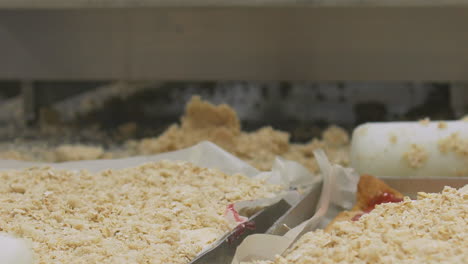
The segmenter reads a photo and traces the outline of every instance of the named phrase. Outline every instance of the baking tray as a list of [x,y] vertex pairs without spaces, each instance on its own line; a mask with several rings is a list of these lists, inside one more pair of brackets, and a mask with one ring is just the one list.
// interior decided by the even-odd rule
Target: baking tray
[[431,193],[438,192],[442,191],[445,186],[449,186],[457,189],[462,187],[468,184],[468,177],[435,177],[425,178],[421,177],[413,178],[389,177],[379,177],[391,187],[397,190],[403,194],[403,195],[408,196],[413,199],[416,199],[418,192],[424,192]]

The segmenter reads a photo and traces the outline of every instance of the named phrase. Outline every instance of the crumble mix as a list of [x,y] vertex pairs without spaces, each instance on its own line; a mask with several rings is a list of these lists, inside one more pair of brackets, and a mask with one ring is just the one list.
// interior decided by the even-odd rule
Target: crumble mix
[[468,184],[464,188],[457,190],[446,186],[441,193],[418,193],[418,200],[413,201],[406,197],[402,203],[387,203],[379,205],[369,213],[364,215],[357,221],[347,221],[337,222],[333,229],[328,233],[322,230],[318,230],[307,233],[297,241],[293,247],[282,256],[277,256],[274,261],[256,261],[248,263],[255,264],[281,264],[292,263],[296,264],[315,263],[468,263]]
[[314,139],[305,144],[297,144],[291,143],[289,133],[276,130],[270,127],[265,127],[253,132],[242,132],[239,119],[235,111],[226,104],[214,105],[202,100],[199,96],[194,96],[187,105],[185,115],[181,117],[181,122],[171,126],[158,137],[131,141],[127,142],[121,151],[105,151],[99,146],[67,145],[54,148],[38,148],[31,150],[27,148],[14,148],[0,153],[0,158],[34,161],[57,162],[72,160],[80,160],[110,158],[120,158],[138,155],[148,155],[177,150],[192,146],[202,141],[211,141],[260,170],[270,170],[276,156],[280,156],[286,159],[296,161],[308,168],[312,172],[318,172],[318,167],[313,156],[313,151],[318,148],[324,149],[331,162],[345,166],[349,166],[349,134],[343,129],[336,126],[329,127],[322,135],[322,140]]
[[227,175],[218,170],[201,168],[186,162],[161,161],[123,170],[108,170],[98,173],[83,171],[55,170],[47,167],[15,171],[0,171],[0,178],[3,183],[0,187],[0,231],[12,234],[30,241],[35,253],[35,263],[41,264],[62,263],[172,263],[177,264],[187,263],[202,251],[237,225],[228,221],[224,215],[228,205],[239,201],[271,197],[281,190],[279,186],[267,184],[263,181],[250,179],[242,175]]

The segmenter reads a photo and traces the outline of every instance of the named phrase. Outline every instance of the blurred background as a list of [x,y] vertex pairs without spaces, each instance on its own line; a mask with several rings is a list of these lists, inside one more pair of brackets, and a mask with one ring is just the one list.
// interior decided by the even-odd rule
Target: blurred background
[[292,141],[303,142],[319,136],[324,129],[331,125],[338,125],[350,131],[354,126],[367,122],[379,121],[418,120],[428,117],[433,120],[446,120],[459,118],[466,112],[467,101],[458,102],[466,93],[466,89],[446,83],[390,82],[300,82],[220,81],[200,82],[174,81],[158,83],[146,82],[87,82],[81,81],[69,82],[36,82],[29,84],[31,87],[21,89],[21,82],[1,82],[0,107],[1,137],[5,140],[13,140],[18,138],[33,139],[48,137],[53,141],[122,142],[130,138],[139,138],[158,135],[171,124],[178,122],[184,111],[185,105],[193,95],[199,95],[204,99],[215,104],[226,103],[235,109],[241,121],[243,130],[251,131],[267,125],[290,133]]
[[187,101],[195,94],[214,104],[226,103],[236,109],[244,131],[252,131],[266,125],[289,132],[293,142],[305,142],[320,135],[324,129],[333,124],[350,131],[358,124],[373,121],[418,120],[426,117],[437,120],[459,119],[468,112],[468,36],[465,32],[468,24],[468,10],[462,1],[331,1],[299,1],[277,0],[242,1],[166,1],[162,0],[122,1],[47,0],[39,1],[0,1],[0,140],[7,143],[38,140],[53,144],[68,142],[95,143],[107,145],[120,144],[129,139],[157,136],[171,124],[178,122]]

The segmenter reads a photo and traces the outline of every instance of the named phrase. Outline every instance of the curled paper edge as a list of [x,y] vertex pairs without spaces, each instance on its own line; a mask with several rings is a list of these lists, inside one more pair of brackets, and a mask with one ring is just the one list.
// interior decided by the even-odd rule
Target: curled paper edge
[[[279,236],[267,234],[257,234],[249,236],[240,244],[236,251],[235,255],[231,264],[239,264],[244,261],[263,260],[274,260],[275,256],[283,254],[289,248],[305,233],[316,229],[326,217],[333,198],[336,194],[335,191],[347,188],[339,188],[351,184],[358,181],[359,176],[351,169],[346,168],[330,163],[325,153],[320,149],[313,152],[322,174],[324,183],[322,189],[320,198],[316,212],[313,217],[307,220],[290,230],[284,236]],[[337,175],[341,176],[344,182],[337,181]]]

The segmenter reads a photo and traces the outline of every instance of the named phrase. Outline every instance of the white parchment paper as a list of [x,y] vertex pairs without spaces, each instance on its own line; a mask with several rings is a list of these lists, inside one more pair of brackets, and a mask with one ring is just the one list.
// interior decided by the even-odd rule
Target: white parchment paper
[[[11,160],[0,160],[0,170],[22,169],[40,166],[49,166],[56,169],[79,170],[87,170],[91,172],[97,172],[109,169],[121,169],[135,167],[145,163],[166,160],[170,160],[187,161],[201,167],[218,169],[227,174],[234,174],[239,173],[251,178],[260,178],[265,179],[267,183],[274,184],[278,184],[284,186],[284,190],[288,190],[292,187],[305,187],[320,183],[321,177],[317,175],[313,175],[305,168],[298,163],[277,158],[271,171],[267,172],[262,172],[210,142],[202,142],[192,147],[177,151],[148,156],[141,156],[122,159],[106,160],[93,160],[58,163],[47,163],[27,162]],[[300,196],[293,193],[296,191],[283,191],[273,198],[239,202],[234,207],[237,211],[242,213],[242,209],[264,207],[273,204],[283,198],[291,204],[297,203]]]
[[239,264],[243,261],[262,260],[274,260],[275,256],[283,253],[299,238],[305,233],[326,226],[334,217],[339,212],[343,210],[350,209],[354,203],[359,175],[352,169],[348,168],[344,168],[338,165],[334,165],[329,162],[324,152],[320,150],[315,150],[314,154],[323,176],[323,185],[320,198],[315,215],[313,217],[287,232],[284,236],[280,236],[265,234],[255,234],[247,237],[237,249],[232,264]]

